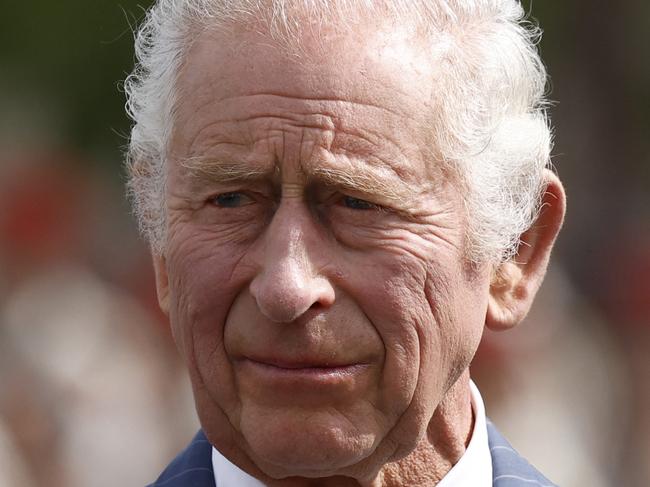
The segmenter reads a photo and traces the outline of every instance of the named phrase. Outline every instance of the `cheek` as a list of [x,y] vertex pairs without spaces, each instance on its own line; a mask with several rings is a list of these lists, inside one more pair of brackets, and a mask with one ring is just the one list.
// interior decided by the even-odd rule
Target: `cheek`
[[235,297],[246,284],[246,278],[241,271],[239,264],[245,251],[240,246],[223,244],[214,240],[211,235],[194,231],[187,231],[188,239],[182,231],[170,238],[167,264],[169,276],[170,294],[170,320],[175,340],[191,371],[197,372],[205,384],[215,384],[213,376],[221,371],[229,369],[223,350],[223,335],[224,323]]
[[180,319],[184,321],[188,317],[201,318],[201,314],[207,310],[213,313],[228,306],[231,301],[226,297],[235,295],[242,284],[237,275],[238,265],[246,251],[247,247],[238,243],[224,239],[212,232],[203,230],[195,225],[187,224],[170,234],[167,257],[167,262],[172,303],[176,304]]
[[440,386],[443,391],[448,390],[456,381],[462,372],[468,367],[481,339],[487,307],[489,288],[489,279],[483,279],[478,276],[472,275],[460,265],[439,273],[429,273],[425,288],[426,298],[438,325],[436,349],[431,351],[436,359],[430,366],[436,367],[444,380]]
[[428,340],[427,330],[431,328],[431,318],[423,290],[426,277],[425,268],[410,256],[382,251],[373,251],[356,254],[346,267],[345,283],[341,284],[364,312],[380,337],[384,347],[384,361],[380,386],[380,408],[395,422],[409,406],[417,385],[421,358],[421,340]]
[[385,357],[381,387],[381,407],[392,419],[410,422],[412,428],[421,429],[426,423],[446,392],[468,365],[480,339],[487,302],[487,287],[476,284],[464,271],[461,258],[449,247],[445,253],[437,246],[417,253],[403,251],[387,252],[380,250],[357,254],[349,263],[347,278],[349,292],[366,314],[381,337],[385,350]]

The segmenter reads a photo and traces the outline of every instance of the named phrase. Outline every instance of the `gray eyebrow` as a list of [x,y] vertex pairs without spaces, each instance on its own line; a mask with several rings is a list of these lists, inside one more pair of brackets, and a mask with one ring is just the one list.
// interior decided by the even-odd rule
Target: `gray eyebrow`
[[[308,168],[301,167],[301,171],[305,176],[307,183],[321,183],[327,186],[374,196],[391,203],[404,203],[411,192],[408,185],[403,181],[396,182],[394,179],[389,183],[378,175],[368,171],[355,170],[354,168],[339,169],[322,167]],[[228,162],[217,158],[193,157],[180,161],[180,166],[185,169],[192,179],[213,181],[219,183],[233,182],[256,181],[279,179],[281,169],[276,165],[270,165],[266,167],[253,167],[249,164],[244,162]]]
[[198,179],[206,179],[217,182],[227,182],[269,179],[278,174],[278,168],[274,166],[269,168],[256,168],[252,167],[248,164],[235,162],[228,162],[214,158],[196,157],[180,160],[180,166],[185,169],[191,178]]
[[310,178],[321,181],[327,185],[367,194],[378,195],[392,202],[399,202],[403,201],[408,193],[405,194],[406,186],[402,181],[397,185],[388,183],[384,180],[376,175],[368,172],[354,171],[350,171],[328,168],[318,167],[311,171]]

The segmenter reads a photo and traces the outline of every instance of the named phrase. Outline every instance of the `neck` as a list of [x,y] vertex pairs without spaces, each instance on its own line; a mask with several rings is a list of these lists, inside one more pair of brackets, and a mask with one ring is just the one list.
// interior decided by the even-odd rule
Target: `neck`
[[436,410],[427,428],[427,433],[413,452],[401,460],[387,465],[382,469],[380,486],[384,487],[436,485],[460,459],[465,452],[472,435],[474,423],[474,416],[471,405],[471,399],[469,383],[469,372],[465,371],[458,380],[451,388]]

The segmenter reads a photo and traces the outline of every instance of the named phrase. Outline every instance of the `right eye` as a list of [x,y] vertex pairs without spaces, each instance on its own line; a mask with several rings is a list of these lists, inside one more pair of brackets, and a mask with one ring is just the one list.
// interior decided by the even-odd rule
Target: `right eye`
[[210,203],[217,207],[224,208],[236,208],[244,206],[253,203],[253,199],[249,196],[242,192],[230,192],[226,193],[223,193],[210,198]]

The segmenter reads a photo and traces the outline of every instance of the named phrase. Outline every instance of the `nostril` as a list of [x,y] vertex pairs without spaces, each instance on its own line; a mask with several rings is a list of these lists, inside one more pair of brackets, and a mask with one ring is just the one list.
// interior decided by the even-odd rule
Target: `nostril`
[[249,287],[250,292],[262,314],[274,322],[285,323],[293,321],[309,310],[313,312],[320,312],[329,307],[333,304],[335,296],[334,290],[330,282],[322,276],[315,276],[311,275],[310,269],[294,259],[285,259],[285,260],[267,265],[265,269],[253,279]]

